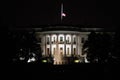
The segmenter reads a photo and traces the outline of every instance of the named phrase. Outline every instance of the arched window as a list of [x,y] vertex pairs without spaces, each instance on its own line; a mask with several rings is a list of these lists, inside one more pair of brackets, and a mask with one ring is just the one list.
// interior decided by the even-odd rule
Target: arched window
[[76,44],[76,37],[73,38],[73,43]]
[[67,39],[67,43],[69,43],[69,36]]
[[64,41],[63,40],[63,37],[60,37],[60,42]]
[[55,37],[53,37],[53,41],[55,42]]

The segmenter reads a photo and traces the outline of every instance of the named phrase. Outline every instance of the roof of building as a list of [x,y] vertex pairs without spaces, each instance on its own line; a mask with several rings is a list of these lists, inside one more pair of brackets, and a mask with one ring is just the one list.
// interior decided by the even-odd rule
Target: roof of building
[[90,28],[78,26],[52,26],[48,25],[50,26],[42,26],[34,28],[13,28],[9,30],[16,30],[14,31],[18,30],[22,31],[20,30],[25,31],[23,30],[28,31],[37,31],[41,32],[46,31],[79,31],[81,32],[84,31],[82,32],[86,31],[84,32],[88,31],[86,32],[91,31],[114,31],[114,29],[112,28],[107,28],[106,30],[106,28],[92,27]]

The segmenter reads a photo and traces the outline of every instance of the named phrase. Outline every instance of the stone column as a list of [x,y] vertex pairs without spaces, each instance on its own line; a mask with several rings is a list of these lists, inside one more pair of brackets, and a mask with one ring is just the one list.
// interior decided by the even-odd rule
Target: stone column
[[[56,46],[56,50],[58,55],[59,54],[59,50],[58,45],[59,41],[58,40],[58,33],[57,35]],[[55,54],[56,54],[56,53],[55,52]]]
[[73,34],[71,34],[71,55],[73,55]]
[[66,34],[64,34],[64,56],[66,56]]
[[46,55],[46,33],[45,35],[45,57]]
[[50,52],[49,52],[51,56],[52,52],[51,53],[52,46],[52,42],[51,38],[52,34],[50,34]]
[[40,45],[41,51],[39,51],[43,53],[42,54],[40,53],[42,55],[46,54],[45,53],[45,39],[43,34],[41,37],[41,47]]
[[78,34],[76,34],[76,55],[78,55]]
[[80,48],[81,43],[80,38],[80,34],[78,34],[78,52],[79,54],[77,55],[81,55],[81,46]]

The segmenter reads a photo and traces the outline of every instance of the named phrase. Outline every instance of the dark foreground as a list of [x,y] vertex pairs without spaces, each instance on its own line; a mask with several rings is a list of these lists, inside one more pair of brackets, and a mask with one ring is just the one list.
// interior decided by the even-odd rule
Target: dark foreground
[[62,65],[56,66],[49,64],[43,64],[45,65],[37,64],[12,64],[8,66],[7,66],[4,72],[5,76],[6,74],[7,76],[3,78],[7,78],[8,75],[10,79],[16,79],[14,80],[23,79],[28,79],[39,80],[43,79],[41,80],[48,79],[52,80],[63,79],[74,79],[72,80],[76,79],[80,80],[81,79],[85,79],[89,80],[93,79],[97,80],[98,79],[115,79],[119,78],[118,74],[119,70],[118,64],[82,64],[66,65]]

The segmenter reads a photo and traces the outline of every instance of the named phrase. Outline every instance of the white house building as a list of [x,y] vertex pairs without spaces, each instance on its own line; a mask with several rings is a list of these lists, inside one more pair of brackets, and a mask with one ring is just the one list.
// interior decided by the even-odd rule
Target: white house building
[[71,57],[72,55],[82,57],[84,57],[84,55],[82,55],[82,47],[84,43],[88,38],[88,34],[90,34],[90,32],[85,32],[71,31],[65,30],[67,31],[60,31],[56,30],[54,31],[50,31],[36,32],[37,38],[37,39],[41,39],[41,44],[40,42],[42,51],[42,56],[46,57],[50,55],[54,58],[52,59],[59,60],[55,63],[58,64],[63,64],[61,63],[56,63],[60,60],[62,63],[61,59],[62,61],[61,57],[62,58],[61,56],[66,57]]

